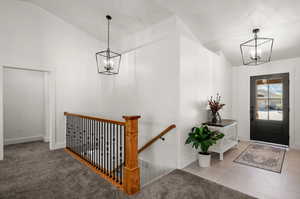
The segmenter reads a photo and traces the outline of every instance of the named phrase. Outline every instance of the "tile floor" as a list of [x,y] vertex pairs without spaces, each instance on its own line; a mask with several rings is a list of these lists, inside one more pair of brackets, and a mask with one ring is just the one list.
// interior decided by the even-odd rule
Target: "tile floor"
[[233,162],[240,153],[245,150],[249,143],[250,142],[240,142],[238,147],[230,150],[224,154],[224,160],[220,161],[217,154],[213,154],[211,167],[207,168],[200,168],[196,162],[194,162],[182,170],[184,170],[210,180],[231,188],[256,197],[266,199],[300,199],[300,150],[291,149],[287,151],[283,165],[281,174],[261,169],[243,165]]

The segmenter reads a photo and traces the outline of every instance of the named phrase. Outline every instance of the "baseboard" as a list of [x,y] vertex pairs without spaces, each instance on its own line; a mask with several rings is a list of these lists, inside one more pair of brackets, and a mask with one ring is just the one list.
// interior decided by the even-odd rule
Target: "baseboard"
[[247,138],[244,138],[240,137],[239,136],[238,141],[246,142],[250,142],[253,141]]
[[290,148],[298,150],[300,150],[300,145],[291,145]]
[[50,138],[48,137],[43,137],[44,142],[50,142]]
[[[285,146],[288,150],[289,148],[292,149],[300,150],[300,145],[294,144],[289,145],[291,146]],[[240,138],[239,141],[250,142],[256,142],[258,141],[246,139],[242,138]],[[268,143],[266,144],[271,144],[272,146],[272,143]],[[274,144],[275,146],[277,145],[275,144]]]
[[24,137],[20,138],[6,139],[4,141],[4,145],[9,145],[23,143],[30,142],[39,141],[43,141],[44,139],[44,137],[42,136],[33,136],[29,137]]
[[197,157],[195,153],[195,158],[190,160],[191,161],[188,161],[180,165],[178,165],[180,166],[176,168],[179,169],[183,169],[189,165],[197,160]]
[[56,143],[55,146],[54,150],[55,149],[56,150],[57,149],[61,149],[66,147],[66,143]]

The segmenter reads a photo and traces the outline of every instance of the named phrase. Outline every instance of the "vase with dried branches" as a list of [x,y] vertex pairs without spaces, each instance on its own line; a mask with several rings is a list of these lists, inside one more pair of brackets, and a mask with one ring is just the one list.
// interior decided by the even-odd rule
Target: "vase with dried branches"
[[216,122],[221,121],[221,115],[220,117],[219,110],[221,110],[225,105],[226,104],[221,103],[221,94],[220,96],[218,92],[215,97],[211,96],[211,97],[208,101],[208,103],[210,110],[212,114],[212,122],[214,123],[218,123]]

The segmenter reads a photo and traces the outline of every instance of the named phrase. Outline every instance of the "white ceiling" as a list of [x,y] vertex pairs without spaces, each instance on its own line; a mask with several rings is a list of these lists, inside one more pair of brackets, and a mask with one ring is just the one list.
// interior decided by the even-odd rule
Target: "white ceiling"
[[106,26],[105,15],[109,14],[113,16],[112,27],[112,40],[116,40],[143,29],[173,15],[178,15],[189,26],[192,31],[207,48],[213,51],[223,51],[225,55],[233,65],[241,65],[241,58],[239,48],[240,43],[249,39],[252,35],[251,30],[255,27],[260,27],[261,31],[260,35],[266,37],[271,37],[275,39],[272,60],[282,59],[296,57],[300,56],[300,0],[22,0],[31,2],[63,19],[102,40],[106,40]]

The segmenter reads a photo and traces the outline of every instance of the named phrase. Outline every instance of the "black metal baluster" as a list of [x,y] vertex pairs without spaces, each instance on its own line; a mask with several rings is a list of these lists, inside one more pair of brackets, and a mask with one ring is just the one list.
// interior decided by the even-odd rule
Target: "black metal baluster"
[[69,121],[68,116],[67,114],[66,116],[66,148],[69,148],[69,128],[68,123],[69,125],[68,119]]
[[113,178],[115,181],[115,176],[116,178],[115,173],[116,169],[115,160],[115,136],[116,130],[116,126],[114,123],[113,128],[113,141],[112,139],[113,147],[112,159],[113,163],[113,172],[114,170],[113,174]]
[[100,163],[101,171],[104,172],[103,167],[103,124],[104,123],[100,122],[100,137],[101,135],[100,140],[101,145],[100,146],[100,151],[101,149],[100,154],[101,158],[100,159]]
[[88,131],[89,137],[88,148],[89,160],[90,164],[92,162],[91,159],[92,159],[91,156],[91,120],[87,120],[89,121],[88,124]]
[[93,161],[93,159],[92,154],[93,156],[92,147],[92,142],[93,144],[92,137],[93,139],[92,132],[92,120],[89,120],[89,125],[90,139],[88,140],[90,140],[89,144],[89,148],[90,160],[91,165]]
[[81,118],[80,121],[81,135],[81,155],[83,158],[83,136],[84,132],[83,131],[83,118]]
[[72,148],[73,152],[77,152],[75,150],[75,124],[74,126],[75,121],[74,123],[75,118],[73,116],[72,119]]
[[83,136],[82,134],[83,139],[82,144],[83,144],[82,149],[82,155],[85,160],[85,118],[82,118],[82,126]]
[[92,120],[92,146],[93,150],[92,148],[93,153],[92,154],[93,164],[95,167],[95,137],[94,126],[95,122],[96,121]]
[[78,117],[78,128],[79,138],[78,142],[79,140],[78,145],[78,151],[80,156],[82,156],[81,151],[81,134],[82,136],[81,127],[81,119],[82,118]]
[[106,123],[103,123],[103,139],[104,137],[103,142],[104,144],[103,155],[104,163],[103,161],[104,172],[107,173],[106,164]]
[[100,158],[99,153],[99,143],[100,145],[99,140],[99,123],[97,120],[96,124],[96,128],[95,126],[96,130],[96,136],[97,134],[96,139],[96,152],[97,150],[96,157],[96,161],[97,169],[100,170],[99,162]]
[[75,125],[76,129],[75,127],[76,131],[75,129],[76,143],[76,153],[79,154],[78,146],[79,140],[79,130],[78,126],[79,128],[78,123],[78,117],[76,117],[75,121]]
[[109,174],[109,156],[108,158],[109,152],[109,132],[108,131],[109,127],[107,122],[106,125],[106,166],[107,174]]
[[80,151],[81,145],[81,134],[80,121],[80,117],[78,117],[77,121],[78,133],[77,131],[78,135],[78,143],[77,150],[78,148],[78,153],[81,157],[81,149]]
[[112,162],[111,159],[111,155],[112,151],[111,150],[112,145],[111,141],[112,143],[111,136],[111,123],[109,123],[109,130],[108,128],[109,134],[109,141],[108,139],[109,143],[109,169],[110,173],[109,171],[109,177],[111,177],[111,170],[112,172],[111,165],[112,165],[111,162]]
[[91,161],[90,161],[92,165],[93,163],[93,120],[90,120],[90,157]]
[[104,124],[105,123],[101,122],[101,164],[102,172],[106,171],[104,169]]
[[88,152],[87,154],[88,150],[87,148],[88,146],[88,121],[89,120],[85,119],[85,160],[88,160]]
[[116,143],[117,151],[116,156],[117,154],[117,168],[116,166],[117,170],[116,168],[117,176],[117,182],[120,182],[119,177],[120,176],[119,173],[119,135],[120,127],[118,124],[116,134],[117,134],[117,138]]
[[94,165],[94,120],[91,120],[91,149],[92,147],[91,151],[92,151],[91,155],[92,161],[92,165]]
[[123,151],[122,147],[122,143],[123,131],[123,127],[122,125],[120,136],[120,184],[122,184],[123,180],[123,160],[122,155],[123,155],[122,151],[123,153],[122,149]]
[[71,133],[71,150],[74,151],[73,146],[73,134],[74,136],[73,127],[73,116],[71,116],[70,119]]
[[78,155],[78,117],[75,117],[75,151]]
[[97,152],[98,154],[97,149],[97,127],[96,129],[97,125],[97,121],[94,121],[94,128],[95,142],[94,147],[95,145],[95,156],[94,154],[95,160],[95,167],[97,167],[98,169],[97,162]]
[[97,158],[96,154],[97,156],[96,143],[96,137],[97,139],[96,134],[96,122],[94,119],[94,126],[93,124],[94,134],[94,162],[95,166],[94,164],[95,168],[97,166],[96,161],[97,163],[96,156]]
[[71,116],[69,116],[69,132],[70,130],[69,139],[69,149],[72,150],[72,129]]
[[86,119],[84,117],[83,123],[84,132],[83,130],[84,133],[83,136],[83,149],[84,159],[86,160],[87,159],[86,154]]
[[87,158],[88,162],[90,162],[90,158],[89,145],[90,140],[89,136],[90,132],[89,125],[90,122],[88,118],[87,121],[87,147],[86,145],[87,149]]
[[76,124],[75,126],[76,122],[76,118],[74,117],[73,117],[73,150],[76,154]]
[[98,120],[97,125],[97,127],[98,131],[97,129],[98,135],[98,169],[101,170],[100,159],[101,161],[100,152],[100,142],[101,144],[100,139],[100,129],[101,131],[100,127],[100,123]]
[[65,118],[66,122],[66,147],[67,149],[69,144],[68,137],[68,118],[67,114]]

